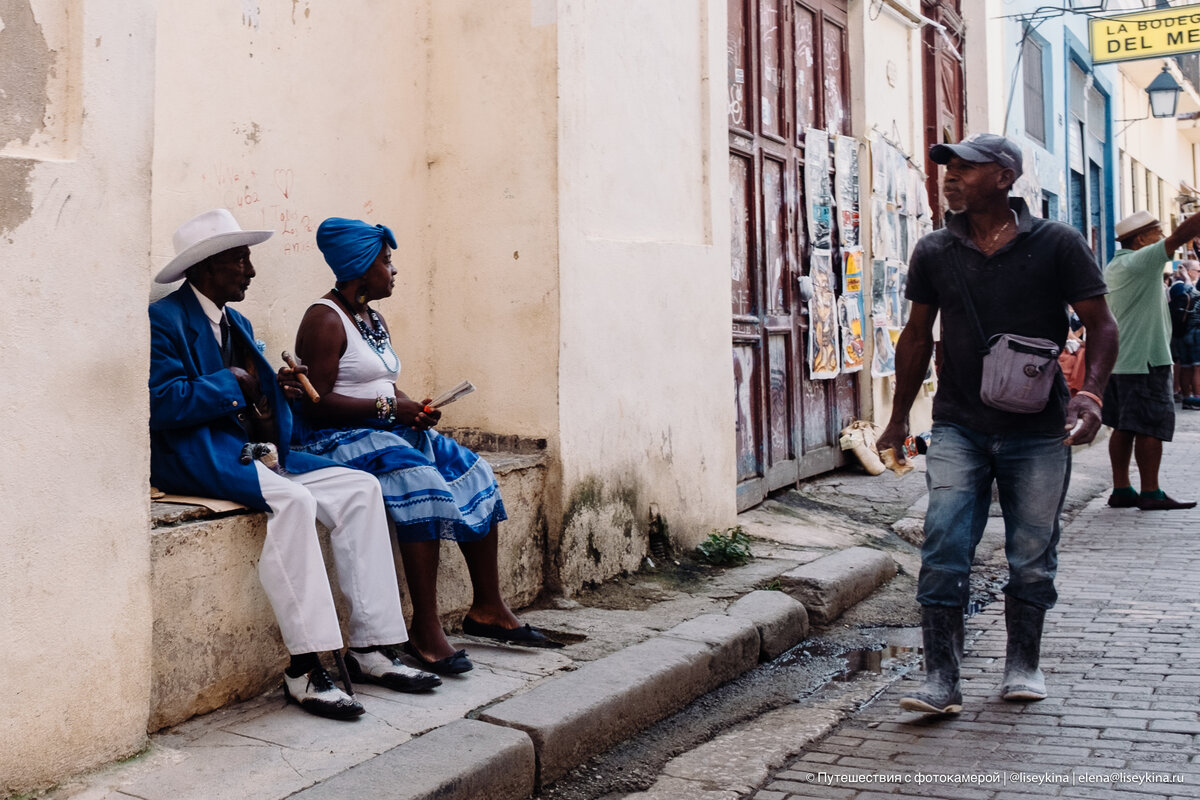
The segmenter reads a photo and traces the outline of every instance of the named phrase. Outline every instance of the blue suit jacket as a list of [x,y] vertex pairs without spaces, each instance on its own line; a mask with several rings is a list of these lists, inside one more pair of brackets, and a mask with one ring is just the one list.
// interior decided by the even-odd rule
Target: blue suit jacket
[[[238,459],[248,436],[235,417],[247,403],[233,373],[223,366],[220,350],[209,321],[190,287],[186,283],[175,292],[150,305],[151,338],[150,393],[151,477],[154,485],[165,491],[234,500],[255,509],[268,510],[260,489],[257,473],[253,463],[244,465]],[[274,369],[256,349],[251,324],[234,309],[226,307],[231,336],[239,337],[257,363],[261,389],[274,408],[280,461],[289,472],[298,473],[339,465],[329,459],[290,450],[292,415],[287,399],[276,380]]]

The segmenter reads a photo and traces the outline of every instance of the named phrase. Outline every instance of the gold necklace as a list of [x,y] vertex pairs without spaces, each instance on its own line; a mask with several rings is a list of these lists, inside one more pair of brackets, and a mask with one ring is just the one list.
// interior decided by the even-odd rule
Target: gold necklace
[[1008,220],[993,233],[983,248],[989,253],[993,251],[999,238],[1007,229],[1011,223],[1017,223],[1016,211],[1012,211],[1012,221]]

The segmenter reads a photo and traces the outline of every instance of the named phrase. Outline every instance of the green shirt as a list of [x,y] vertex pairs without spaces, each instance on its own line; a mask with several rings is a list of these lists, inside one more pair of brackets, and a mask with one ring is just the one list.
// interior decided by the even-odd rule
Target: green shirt
[[1119,249],[1104,270],[1103,276],[1109,290],[1106,299],[1118,326],[1118,355],[1113,374],[1146,374],[1150,367],[1169,365],[1173,362],[1169,347],[1171,328],[1162,270],[1168,258],[1164,241],[1135,250]]

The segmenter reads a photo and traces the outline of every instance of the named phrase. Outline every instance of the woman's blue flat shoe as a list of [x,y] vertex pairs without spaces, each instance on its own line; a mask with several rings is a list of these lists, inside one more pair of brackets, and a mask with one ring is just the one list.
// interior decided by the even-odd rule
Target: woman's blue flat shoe
[[494,640],[505,643],[548,649],[562,648],[564,644],[553,640],[537,629],[528,624],[513,629],[509,629],[476,621],[469,617],[465,617],[462,624],[463,633],[467,635]]
[[450,675],[461,674],[472,670],[474,666],[468,657],[465,650],[458,650],[450,656],[434,661],[426,660],[410,642],[406,642],[401,646],[404,652],[418,663],[422,669],[441,675]]

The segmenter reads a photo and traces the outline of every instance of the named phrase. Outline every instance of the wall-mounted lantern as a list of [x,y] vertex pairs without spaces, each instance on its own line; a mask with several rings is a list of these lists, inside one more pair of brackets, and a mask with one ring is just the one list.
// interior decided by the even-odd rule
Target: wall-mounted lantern
[[1152,117],[1157,118],[1175,118],[1179,98],[1182,88],[1169,71],[1168,66],[1164,65],[1162,72],[1147,86],[1146,91],[1149,96]]

